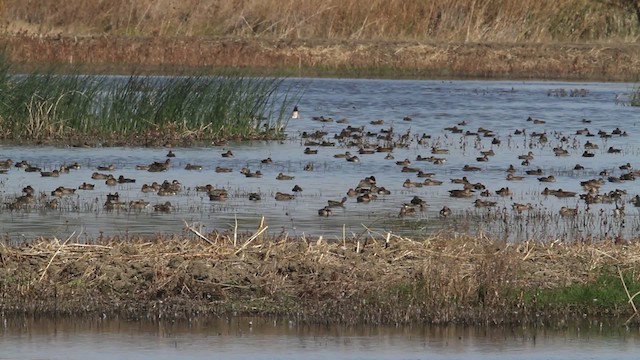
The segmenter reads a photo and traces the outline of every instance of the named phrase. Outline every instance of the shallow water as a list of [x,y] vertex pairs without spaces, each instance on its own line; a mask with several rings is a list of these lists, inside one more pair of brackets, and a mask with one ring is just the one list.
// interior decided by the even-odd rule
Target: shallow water
[[[20,210],[1,209],[1,232],[14,239],[44,235],[65,238],[72,234],[94,238],[100,235],[183,231],[185,222],[204,231],[234,229],[236,222],[239,231],[256,231],[263,215],[270,233],[335,238],[363,233],[412,235],[448,229],[485,232],[516,241],[527,239],[630,237],[640,229],[636,208],[627,202],[638,193],[633,181],[603,184],[600,194],[619,188],[628,192],[617,203],[587,205],[577,198],[561,199],[539,195],[544,186],[583,193],[580,181],[597,178],[603,169],[618,177],[625,172],[617,168],[624,163],[634,163],[640,151],[637,109],[620,103],[633,85],[618,83],[351,80],[347,79],[290,79],[291,84],[306,88],[299,103],[302,118],[288,122],[289,141],[276,142],[231,143],[223,147],[172,148],[177,156],[168,172],[156,173],[135,170],[136,165],[166,160],[167,148],[74,148],[1,146],[0,159],[24,160],[48,170],[78,161],[83,168],[55,178],[47,178],[15,168],[0,177],[0,202],[10,203],[28,185],[49,196],[58,185],[76,188],[83,182],[96,183],[96,191],[76,191],[75,195],[62,198],[60,209],[46,210],[40,203]],[[304,154],[303,132],[327,131],[326,142],[348,125],[379,134],[380,130],[393,127],[395,142],[401,134],[410,133],[407,147],[393,149],[394,160],[384,160],[386,153],[360,156],[360,163],[350,163],[332,156],[347,151],[357,153],[358,148],[341,146],[319,147],[317,156]],[[343,208],[333,208],[333,215],[327,218],[318,216],[318,210],[326,205],[328,199],[339,200],[363,178],[372,175],[392,193],[365,205],[350,197]],[[447,190],[462,188],[449,180],[463,176],[485,185],[492,195],[486,199],[498,202],[494,209],[477,209],[472,205],[479,193],[470,198],[451,198]],[[406,159],[412,160],[411,166],[437,174],[432,178],[443,181],[443,185],[417,188],[403,188],[404,179],[419,180],[414,173],[403,173],[395,161]],[[145,199],[152,205],[140,211],[107,211],[102,208],[107,194],[118,191],[122,201]],[[116,164],[115,176],[135,177],[136,183],[107,187],[102,180],[90,180],[97,165]],[[176,196],[164,197],[140,192],[141,184],[176,179],[182,183],[184,189]],[[517,168],[516,175],[522,175],[526,169],[540,168],[557,178],[556,183],[540,183],[534,175],[519,182],[507,181],[505,171],[511,163]],[[443,129],[466,121],[463,130],[475,131],[481,127],[493,131],[502,144],[492,146],[490,137],[463,136]],[[208,184],[226,188],[231,194],[225,202],[210,201],[204,193],[196,193],[195,186]],[[425,210],[408,217],[398,217],[402,204],[410,201],[413,196],[419,196],[429,204]],[[415,161],[417,156],[431,157],[431,146],[447,148],[450,154],[434,156],[447,158],[443,165]],[[595,135],[600,129],[610,133],[617,126],[629,135],[607,138],[579,136],[575,132],[586,127]],[[293,201],[275,201],[274,194],[278,191],[290,193],[296,183],[304,189]],[[558,89],[572,90],[577,88],[588,90],[585,97],[553,96]],[[580,208],[579,216],[570,218],[559,217],[558,210],[563,206]],[[586,140],[600,145],[593,158],[582,157]],[[157,213],[151,206],[170,200],[174,207],[171,213]],[[238,172],[243,166],[264,173],[263,178],[247,178]],[[519,214],[511,209],[513,202],[532,204],[533,210]],[[476,162],[479,151],[490,149],[497,153],[487,162]],[[534,159],[528,167],[520,165],[517,155],[534,152]],[[348,123],[313,121],[314,116],[348,119]],[[544,145],[529,135],[533,132],[546,133],[549,141]],[[514,193],[509,197],[498,197],[494,192],[507,185]],[[559,145],[568,150],[571,156],[557,157],[551,150]],[[203,165],[203,171],[184,171],[186,163]],[[256,203],[248,200],[248,192],[259,192],[263,199]],[[452,209],[452,215],[443,219],[438,213],[444,205]],[[283,181],[274,179],[279,172],[295,176],[294,180]],[[481,172],[466,172],[461,169],[466,164],[481,167]],[[232,167],[233,173],[215,173],[215,166]],[[614,208],[625,206],[625,216],[614,217]],[[423,145],[416,141],[423,133],[432,136]],[[374,137],[366,140],[373,145],[388,145]],[[236,155],[225,159],[220,155],[229,148]],[[621,154],[607,154],[609,146],[621,149]],[[544,125],[526,121],[529,117],[545,120]],[[525,129],[528,135],[514,135],[515,129]],[[384,125],[370,125],[375,119],[384,119]],[[577,162],[584,166],[585,170],[573,171]],[[261,159],[273,158],[273,164],[262,164]],[[302,170],[310,162],[314,167],[313,171]]]
[[305,326],[286,321],[256,318],[237,318],[221,320],[194,321],[190,323],[130,322],[118,320],[48,319],[4,319],[0,331],[1,359],[112,359],[116,358],[139,359],[173,359],[178,358],[199,359],[212,358],[241,359],[403,359],[635,359],[640,341],[638,329],[600,327],[597,323],[569,327],[559,330],[541,328],[533,329],[510,328],[440,327],[414,325],[410,327],[367,327]]

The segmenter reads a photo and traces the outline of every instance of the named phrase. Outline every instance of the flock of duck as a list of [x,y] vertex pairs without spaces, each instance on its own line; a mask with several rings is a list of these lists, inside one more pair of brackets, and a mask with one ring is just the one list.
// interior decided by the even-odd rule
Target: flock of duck
[[[389,212],[402,218],[416,215],[429,207],[429,199],[417,191],[421,188],[439,186],[445,184],[455,184],[456,188],[447,190],[448,197],[471,200],[469,204],[476,208],[498,208],[505,203],[497,199],[514,199],[514,190],[508,186],[496,187],[471,180],[474,173],[486,171],[482,164],[490,163],[505,141],[510,143],[521,136],[531,150],[512,156],[513,164],[503,169],[505,181],[516,183],[530,181],[546,184],[539,196],[563,199],[577,198],[575,207],[562,206],[558,212],[563,217],[575,217],[581,211],[577,201],[583,201],[583,211],[589,211],[593,204],[613,204],[614,216],[623,216],[626,201],[640,207],[640,195],[629,197],[626,191],[621,189],[602,191],[604,184],[632,181],[640,174],[630,163],[622,163],[616,168],[602,169],[596,177],[584,178],[579,184],[582,192],[553,187],[557,174],[545,174],[545,169],[536,166],[536,158],[543,153],[563,157],[579,154],[588,161],[600,149],[593,138],[607,139],[628,136],[627,132],[618,128],[593,132],[588,129],[589,120],[581,120],[586,127],[571,134],[536,132],[529,129],[517,129],[506,136],[485,128],[471,129],[470,123],[462,122],[446,128],[437,136],[424,133],[413,133],[410,129],[397,133],[393,126],[385,126],[384,120],[372,120],[369,125],[382,127],[373,132],[365,126],[346,126],[332,134],[322,129],[300,133],[301,153],[309,158],[302,171],[315,171],[314,156],[331,150],[333,160],[364,165],[369,155],[384,154],[384,159],[395,163],[398,172],[406,175],[406,180],[394,187],[414,192],[394,211]],[[118,169],[113,163],[96,166],[91,176],[76,187],[57,187],[51,190],[38,192],[30,185],[23,188],[22,193],[11,199],[5,199],[6,209],[17,210],[39,203],[50,209],[58,208],[62,197],[96,189],[96,182],[104,182],[107,188],[121,184],[135,184],[136,179],[114,174]],[[106,210],[141,210],[150,208],[159,213],[172,212],[172,202],[158,199],[179,194],[184,186],[177,180],[140,184],[140,192],[158,195],[157,203],[142,199],[124,201],[117,192],[109,192],[102,206]],[[357,203],[371,203],[391,196],[393,191],[379,183],[375,173],[361,179],[352,187],[345,188],[343,198],[329,199],[316,210],[319,217],[331,217],[335,209],[346,207],[351,198]],[[464,157],[469,161],[458,169],[469,175],[438,181],[438,166],[446,164],[454,143],[465,145],[472,144],[475,154]],[[14,167],[26,172],[39,173],[41,177],[58,177],[82,167],[76,162],[46,172],[26,159],[15,163],[10,159],[0,161],[0,173],[6,173]],[[248,178],[261,178],[265,169],[278,161],[268,157],[260,160],[261,170],[252,170],[247,166],[235,170],[220,164],[214,167],[216,174],[237,172]],[[179,154],[179,150],[169,150],[163,160],[135,166],[136,170],[157,173],[168,172],[174,165],[174,160]],[[223,202],[229,198],[229,189],[208,184],[197,185],[195,190],[205,194],[211,202]],[[288,201],[296,199],[303,190],[301,186],[294,184],[289,192],[277,191],[273,196],[274,201]],[[510,208],[517,215],[535,208],[531,203],[511,201]],[[411,158],[395,159],[398,153],[407,154],[409,148],[429,151]],[[183,170],[204,172],[209,166],[188,162]],[[280,171],[275,176],[276,181],[293,181],[297,176]],[[246,195],[250,201],[263,201],[264,193],[249,191]],[[436,213],[444,219],[455,213],[447,204]],[[224,149],[218,156],[225,159],[235,158],[233,149]],[[622,149],[611,146],[601,153],[613,155],[623,153]],[[322,123],[335,122],[331,117],[318,116],[311,120]],[[545,125],[545,120],[529,118],[525,121],[537,125]],[[571,171],[587,173],[583,165],[577,163]],[[403,122],[412,122],[411,117],[404,117]],[[348,123],[344,118],[335,123]]]

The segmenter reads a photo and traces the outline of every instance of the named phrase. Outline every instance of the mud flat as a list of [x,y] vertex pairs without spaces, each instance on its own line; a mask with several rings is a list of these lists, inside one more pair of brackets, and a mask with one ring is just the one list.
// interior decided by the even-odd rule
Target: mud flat
[[617,325],[638,322],[628,298],[640,289],[637,277],[640,260],[638,243],[599,242],[595,243],[529,242],[511,244],[480,236],[473,237],[444,233],[414,240],[387,233],[364,232],[359,236],[329,242],[321,238],[290,238],[285,235],[270,235],[266,226],[251,234],[201,233],[187,225],[184,234],[172,237],[102,238],[88,243],[72,235],[66,239],[44,239],[26,244],[3,243],[0,249],[0,309],[6,315],[15,314],[120,317],[140,319],[189,319],[197,316],[258,315],[286,317],[309,323],[380,324],[432,323],[491,324],[497,325],[561,323],[575,319],[612,322]]

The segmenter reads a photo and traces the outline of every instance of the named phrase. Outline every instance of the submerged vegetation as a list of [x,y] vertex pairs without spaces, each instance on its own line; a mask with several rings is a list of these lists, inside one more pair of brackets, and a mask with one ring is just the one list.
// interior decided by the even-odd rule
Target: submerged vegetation
[[282,78],[259,78],[229,75],[208,76],[198,75],[163,77],[140,76],[118,77],[75,74],[59,75],[53,71],[37,72],[24,75],[15,75],[12,71],[11,64],[3,58],[0,62],[0,138],[13,141],[58,142],[72,141],[83,144],[119,142],[126,144],[157,145],[229,138],[276,138],[282,136],[295,96],[285,89],[281,89]]
[[137,318],[190,318],[194,316],[240,314],[284,316],[308,323],[381,324],[435,323],[490,324],[550,324],[579,319],[609,322],[619,325],[639,321],[632,298],[640,289],[638,243],[543,243],[530,241],[514,244],[479,236],[470,237],[445,232],[415,240],[388,234],[371,233],[356,237],[330,241],[319,239],[290,239],[285,234],[273,238],[263,226],[254,234],[220,233],[186,233],[172,237],[159,235],[151,238],[101,238],[93,241],[71,236],[66,241],[42,240],[20,245],[3,244],[0,253],[3,265],[0,269],[0,309],[6,314],[14,313],[123,316]]

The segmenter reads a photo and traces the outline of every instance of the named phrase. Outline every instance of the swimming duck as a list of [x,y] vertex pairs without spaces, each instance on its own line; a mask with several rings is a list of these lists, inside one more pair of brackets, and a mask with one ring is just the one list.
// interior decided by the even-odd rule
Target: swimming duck
[[112,176],[110,176],[105,180],[105,184],[108,186],[114,186],[118,184],[118,181]]
[[296,184],[292,189],[292,192],[302,192],[303,190],[300,186]]
[[80,191],[81,190],[94,190],[95,186],[94,184],[91,184],[84,182],[79,186]]
[[261,178],[263,175],[260,170],[256,170],[258,171],[252,172],[250,171],[245,173],[245,177],[250,178]]
[[261,199],[261,195],[258,193],[249,193],[249,200],[252,201],[260,201]]
[[192,171],[199,171],[203,169],[203,167],[204,166],[195,164],[187,163],[185,167],[185,170]]
[[364,193],[356,198],[357,202],[360,203],[368,203],[373,200],[377,199],[377,197],[375,194],[369,193]]
[[406,179],[403,184],[403,187],[408,188],[422,187],[424,183],[420,182],[413,182],[409,179]]
[[420,171],[420,169],[406,166],[403,166],[402,170],[401,168],[401,172],[414,172],[416,173]]
[[276,176],[276,180],[292,180],[296,177],[294,176],[286,175],[281,172]]
[[227,151],[221,154],[222,157],[227,158],[233,158],[234,156],[233,152],[230,150]]
[[171,162],[171,160],[166,158],[165,162],[155,162],[149,165],[147,169],[147,171],[152,172],[158,172],[167,171],[170,166]]
[[421,170],[419,170],[416,176],[419,178],[426,178],[431,177],[435,175],[435,173],[431,172],[425,172]]
[[324,207],[318,210],[318,215],[321,216],[327,217],[332,215],[332,210],[327,206]]
[[431,148],[431,153],[435,155],[436,154],[448,154],[449,152],[449,150],[445,148],[440,148],[435,146]]
[[304,154],[318,154],[318,150],[316,149],[311,149],[310,147],[306,147],[304,150]]
[[497,205],[497,202],[493,201],[484,200],[480,199],[476,199],[474,202],[474,206],[479,208],[486,207],[493,207]]
[[513,203],[511,208],[519,214],[521,214],[523,211],[530,210],[532,207],[530,203],[525,204],[517,203]]
[[344,152],[346,153],[342,153],[336,154],[335,153],[334,158],[347,158],[352,156],[352,154],[348,151]]
[[226,167],[216,166],[215,171],[217,173],[228,173],[234,171],[230,168]]
[[504,187],[496,191],[496,194],[500,196],[512,196],[513,194],[513,193],[508,187]]
[[114,164],[109,164],[111,165],[101,165],[96,167],[97,170],[102,171],[114,171],[116,168]]
[[446,206],[445,206],[439,211],[439,215],[442,217],[446,217],[450,216],[452,212],[451,209]]
[[594,157],[595,155],[595,154],[587,150],[585,150],[582,155],[582,157]]
[[416,210],[415,206],[411,206],[410,204],[403,204],[401,208],[398,216],[401,217],[407,216],[411,216],[416,215]]
[[550,175],[545,177],[540,177],[539,176],[538,181],[543,182],[555,182],[556,180],[554,176],[553,175]]
[[523,160],[533,160],[534,156],[533,158],[534,153],[530,151],[526,154],[524,155],[520,155],[519,154],[518,159]]
[[54,198],[46,203],[46,207],[53,210],[58,208],[59,206],[59,200],[56,198]]
[[139,200],[133,200],[129,202],[129,208],[131,209],[135,209],[140,210],[148,207],[150,203],[141,199]]
[[57,170],[49,171],[44,171],[40,172],[42,177],[59,177],[60,173],[59,174],[59,170],[55,169]]
[[117,178],[117,182],[121,184],[126,183],[134,183],[137,181],[134,179],[130,178],[126,178],[122,175],[121,175]]
[[584,170],[585,168],[585,167],[579,164],[576,164],[573,169],[573,170],[577,171]]
[[33,194],[35,193],[35,189],[30,185],[28,185],[22,189],[22,192],[25,194]]
[[442,185],[443,182],[438,180],[430,179],[432,178],[428,178],[424,180],[422,184],[426,186],[435,186]]
[[346,160],[346,161],[351,162],[357,163],[361,161],[360,160],[358,156],[354,155],[354,156],[347,157]]
[[272,164],[273,162],[273,160],[269,157],[260,161],[262,162],[260,163],[265,164]]
[[555,196],[561,198],[575,197],[576,196],[576,192],[566,191],[561,189],[557,189],[553,194]]
[[154,211],[159,212],[169,212],[172,210],[172,206],[171,202],[167,201],[166,202],[162,204],[158,204],[154,205]]
[[450,197],[463,198],[465,198],[473,196],[473,191],[470,189],[452,189],[454,190],[449,190]]
[[278,191],[275,195],[275,200],[278,201],[286,201],[295,199],[295,195],[279,192]]
[[171,150],[170,149],[166,155],[166,157],[174,157],[176,156],[174,152]]
[[[222,189],[215,189],[215,190],[210,192],[209,195],[209,200],[212,201],[226,201],[228,196],[226,190]],[[223,191],[214,191],[216,190],[221,190]]]
[[559,210],[559,214],[563,217],[572,217],[577,215],[578,211],[578,209],[576,208],[569,208],[565,206],[564,206]]
[[541,175],[543,174],[543,170],[539,168],[538,169],[532,170],[527,170],[524,172],[528,175]]
[[66,195],[72,195],[75,193],[75,189],[63,187],[64,186],[59,186],[59,187],[52,191],[51,194],[53,196],[58,196],[58,197]]
[[405,159],[401,161],[396,161],[396,165],[407,166],[405,165],[410,165],[411,163],[412,162],[408,159]]
[[345,195],[340,201],[332,200],[328,200],[328,207],[343,207],[347,200],[347,198]]
[[481,171],[481,168],[479,167],[467,165],[463,165],[465,166],[461,169],[464,171]]
[[524,179],[524,177],[522,176],[516,176],[511,173],[508,173],[506,177],[506,180],[511,181],[520,181]]

